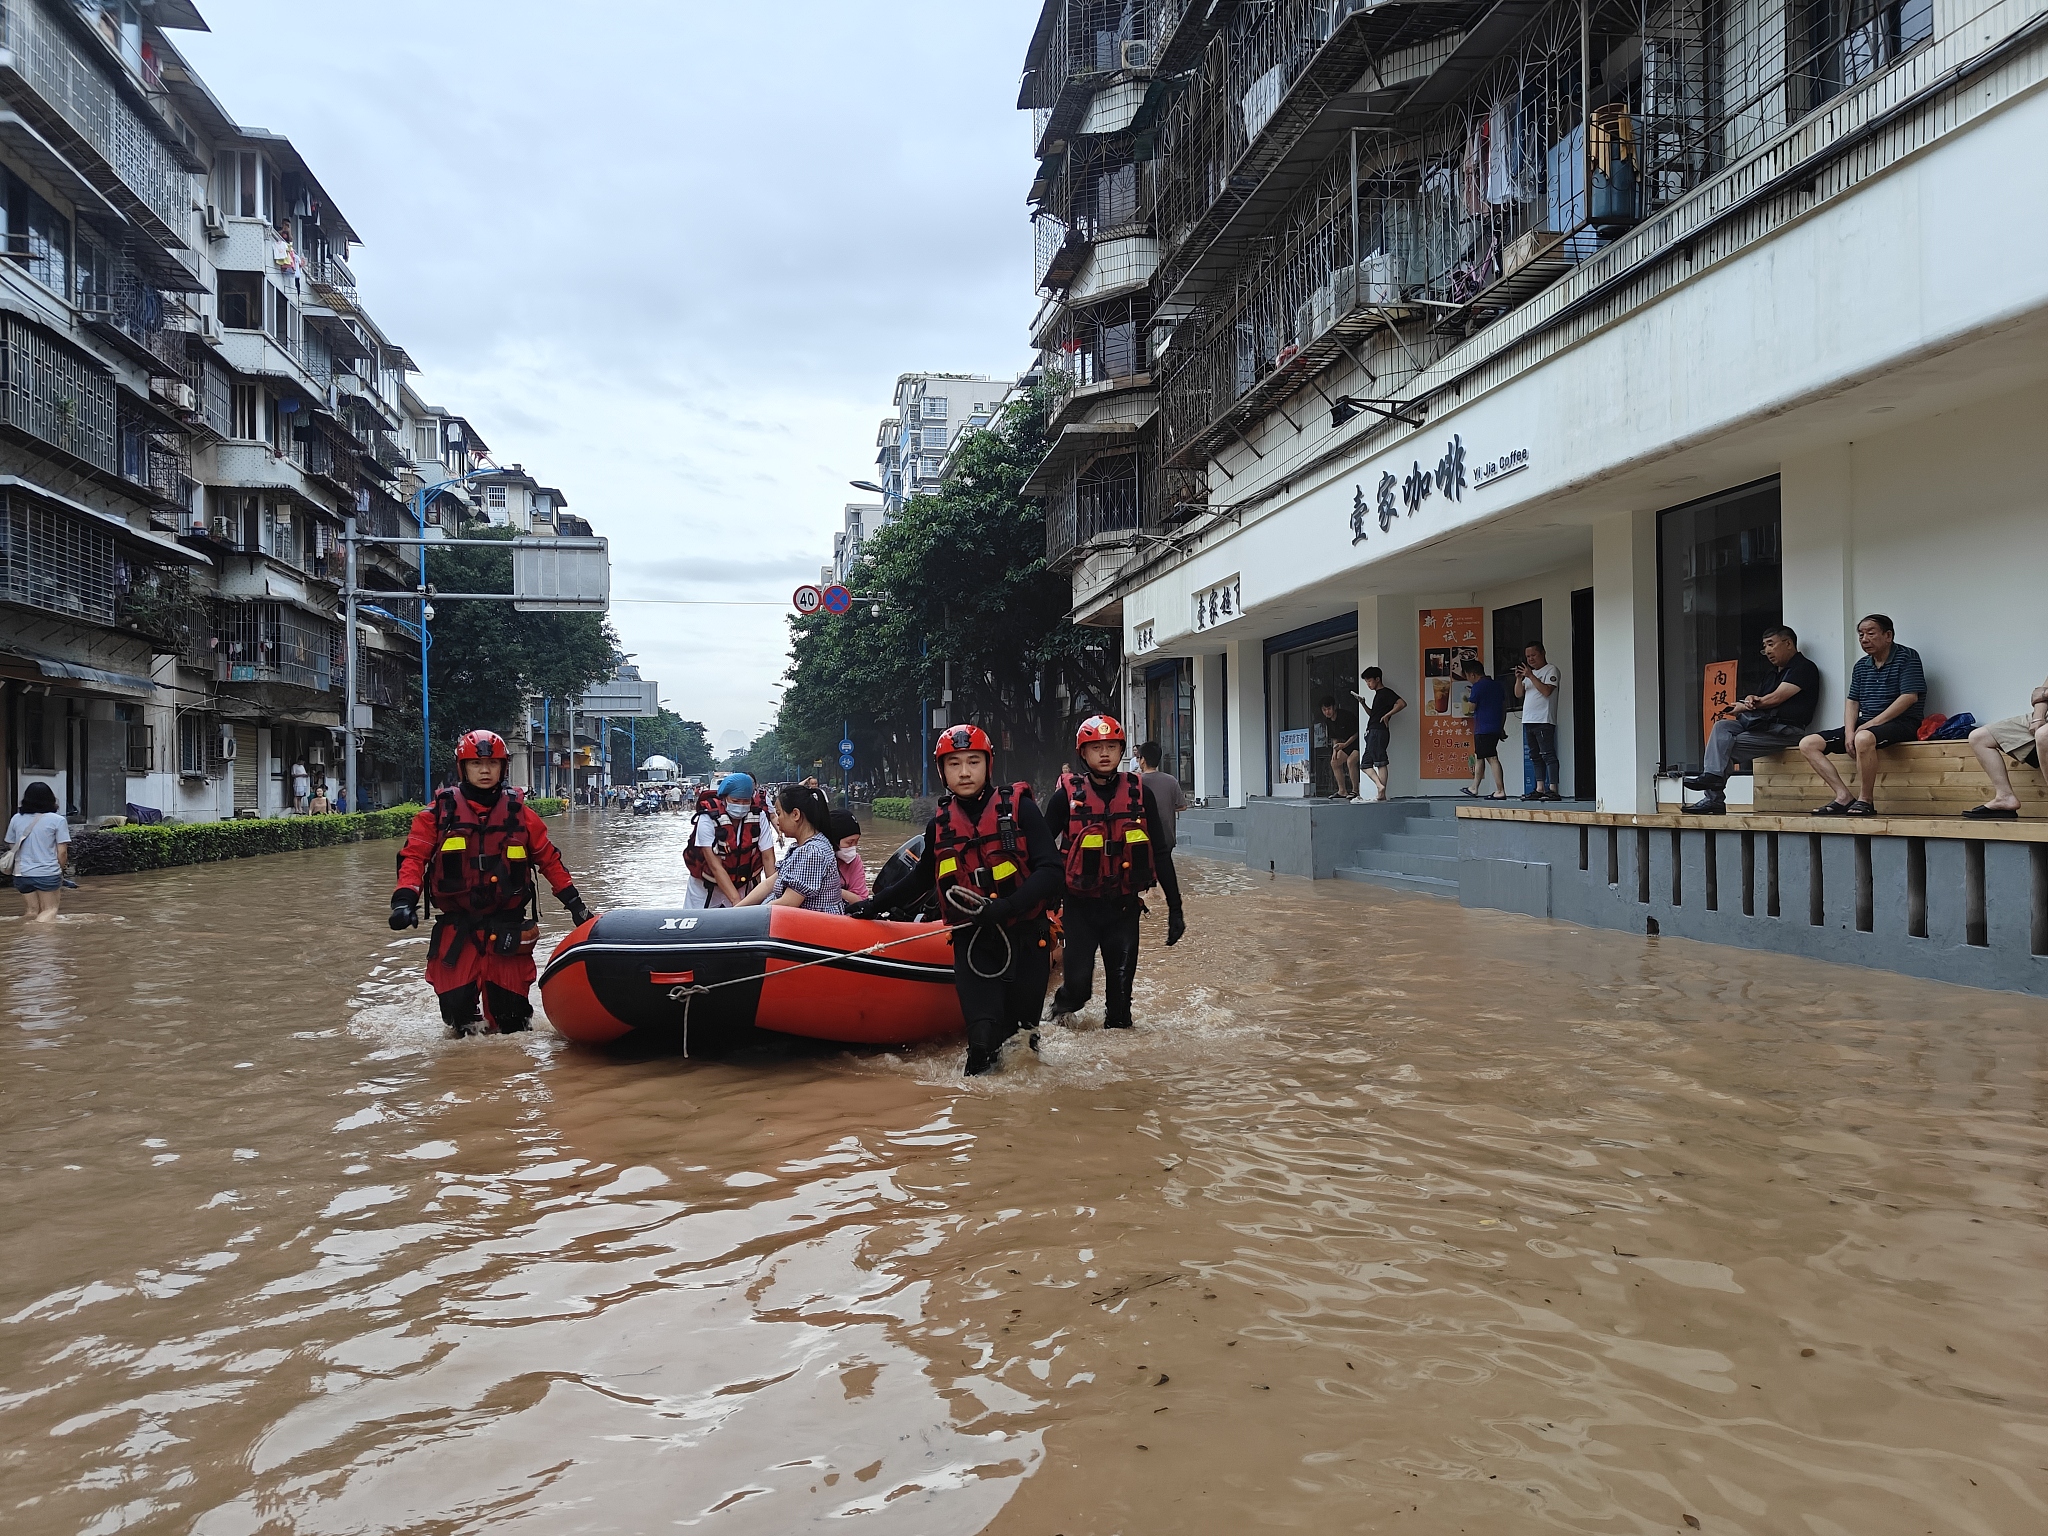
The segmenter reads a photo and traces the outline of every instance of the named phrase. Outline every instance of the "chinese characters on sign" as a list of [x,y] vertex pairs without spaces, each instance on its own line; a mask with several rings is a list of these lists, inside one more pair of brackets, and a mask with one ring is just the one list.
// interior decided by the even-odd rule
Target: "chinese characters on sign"
[[1469,779],[1473,746],[1469,686],[1462,675],[1462,664],[1468,659],[1483,661],[1483,608],[1422,609],[1419,614],[1419,647],[1421,659],[1421,717],[1420,776],[1424,779]]
[[1156,648],[1155,621],[1147,620],[1135,626],[1133,637],[1133,653],[1143,654]]
[[1193,597],[1193,628],[1197,633],[1204,632],[1238,617],[1242,612],[1239,576],[1234,575]]
[[1730,660],[1706,663],[1704,670],[1702,705],[1703,711],[1703,742],[1711,737],[1715,723],[1720,719],[1733,713],[1735,701],[1739,696],[1737,689],[1738,662]]
[[[1313,782],[1313,774],[1309,765],[1311,732],[1306,728],[1278,732],[1278,783],[1282,785],[1310,786]],[[1296,794],[1305,792],[1297,789]]]
[[1466,470],[1467,452],[1460,435],[1453,435],[1433,469],[1426,469],[1419,460],[1413,460],[1406,478],[1398,479],[1392,472],[1382,471],[1374,496],[1369,502],[1363,483],[1355,485],[1350,520],[1353,545],[1368,539],[1367,521],[1376,520],[1382,533],[1389,531],[1399,515],[1395,498],[1398,490],[1402,509],[1412,517],[1434,493],[1459,502],[1469,484],[1484,483],[1480,478],[1468,483]]
[[1527,468],[1530,462],[1530,451],[1525,448],[1510,451],[1493,460],[1481,464],[1475,468],[1472,479],[1474,489],[1483,487],[1502,477]]

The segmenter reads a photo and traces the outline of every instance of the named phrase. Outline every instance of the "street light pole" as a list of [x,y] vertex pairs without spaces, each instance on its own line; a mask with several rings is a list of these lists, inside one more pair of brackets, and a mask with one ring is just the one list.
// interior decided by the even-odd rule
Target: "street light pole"
[[345,557],[344,568],[346,633],[344,663],[344,759],[343,785],[348,809],[353,813],[363,808],[358,793],[356,713],[358,693],[357,632],[357,515],[352,502],[345,518]]

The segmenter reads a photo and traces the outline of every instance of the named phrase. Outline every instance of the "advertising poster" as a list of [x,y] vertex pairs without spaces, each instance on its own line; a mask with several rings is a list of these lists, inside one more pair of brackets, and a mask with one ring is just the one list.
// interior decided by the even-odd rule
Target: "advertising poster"
[[1737,689],[1738,662],[1730,660],[1707,663],[1704,669],[1703,690],[1703,743],[1710,739],[1716,722],[1732,712],[1735,701],[1739,696]]
[[1312,784],[1313,776],[1309,766],[1311,733],[1307,728],[1281,731],[1278,736],[1279,783],[1284,784]]
[[1472,731],[1469,686],[1461,676],[1462,662],[1469,658],[1484,663],[1483,634],[1484,609],[1476,607],[1422,609],[1419,614],[1421,742],[1419,776],[1423,779],[1468,779],[1471,774]]

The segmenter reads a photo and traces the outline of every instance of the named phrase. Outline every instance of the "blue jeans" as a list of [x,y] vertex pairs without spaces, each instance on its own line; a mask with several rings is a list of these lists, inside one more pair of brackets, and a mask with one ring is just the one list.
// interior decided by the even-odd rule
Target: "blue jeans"
[[1560,769],[1557,747],[1557,726],[1553,723],[1525,723],[1523,729],[1529,755],[1533,763],[1539,787],[1546,787],[1554,791],[1560,790]]

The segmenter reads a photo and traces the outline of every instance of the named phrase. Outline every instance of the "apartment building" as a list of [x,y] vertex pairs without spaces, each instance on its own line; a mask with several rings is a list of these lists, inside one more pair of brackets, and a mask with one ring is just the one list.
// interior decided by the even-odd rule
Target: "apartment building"
[[907,373],[898,377],[893,398],[894,415],[881,421],[877,436],[877,480],[883,491],[884,520],[894,515],[911,496],[938,489],[947,452],[961,431],[986,423],[994,404],[1004,393],[1006,382],[979,374]]
[[[367,594],[356,637],[359,718],[371,735],[419,670],[416,540],[449,493],[431,488],[476,468],[484,449],[460,418],[422,406],[403,382],[416,365],[368,314],[347,261],[358,233],[287,137],[238,124],[177,50],[175,33],[206,24],[186,1],[5,0],[0,6],[0,206],[7,234],[0,293],[0,742],[10,800],[28,779],[48,780],[71,817],[88,821],[138,805],[183,819],[274,813],[288,805],[294,765],[339,784],[346,640],[340,614],[348,520],[359,530],[357,581]],[[560,494],[512,470],[500,478],[508,521],[569,532]],[[365,774],[367,794],[393,799],[411,775],[379,786]]]
[[834,534],[832,564],[820,572],[825,585],[846,583],[867,537],[886,520],[885,508],[879,504],[845,504],[843,508],[843,528]]
[[[1183,774],[1199,797],[1266,815],[1331,792],[1318,700],[1348,697],[1371,664],[1416,706],[1393,734],[1395,794],[1452,794],[1471,768],[1464,698],[1448,668],[1466,650],[1502,673],[1538,638],[1564,675],[1557,708],[1564,788],[1594,815],[1676,810],[1677,775],[1700,764],[1709,668],[1734,668],[1738,694],[1764,683],[1761,630],[1789,622],[1826,681],[1818,719],[1838,721],[1860,613],[1887,612],[1927,663],[1932,710],[1993,718],[2022,708],[2047,649],[2019,587],[2046,528],[2027,430],[2048,403],[2048,268],[2037,260],[2048,175],[2030,146],[2047,123],[2048,19],[2039,0],[1971,7],[1926,0],[1862,6],[1526,3],[1399,5],[1293,0],[1254,5],[1048,0],[1030,44],[1020,104],[1034,114],[1042,357],[1074,380],[1034,489],[1047,498],[1049,551],[1073,572],[1075,617],[1122,633],[1136,715],[1182,733]],[[2015,614],[2009,643],[1987,647],[1963,614]],[[1523,788],[1520,721],[1510,719],[1509,787]],[[1609,878],[1636,892],[1632,832]],[[1487,862],[1477,832],[1459,823],[1465,865]],[[1642,899],[1681,888],[1643,864]]]

